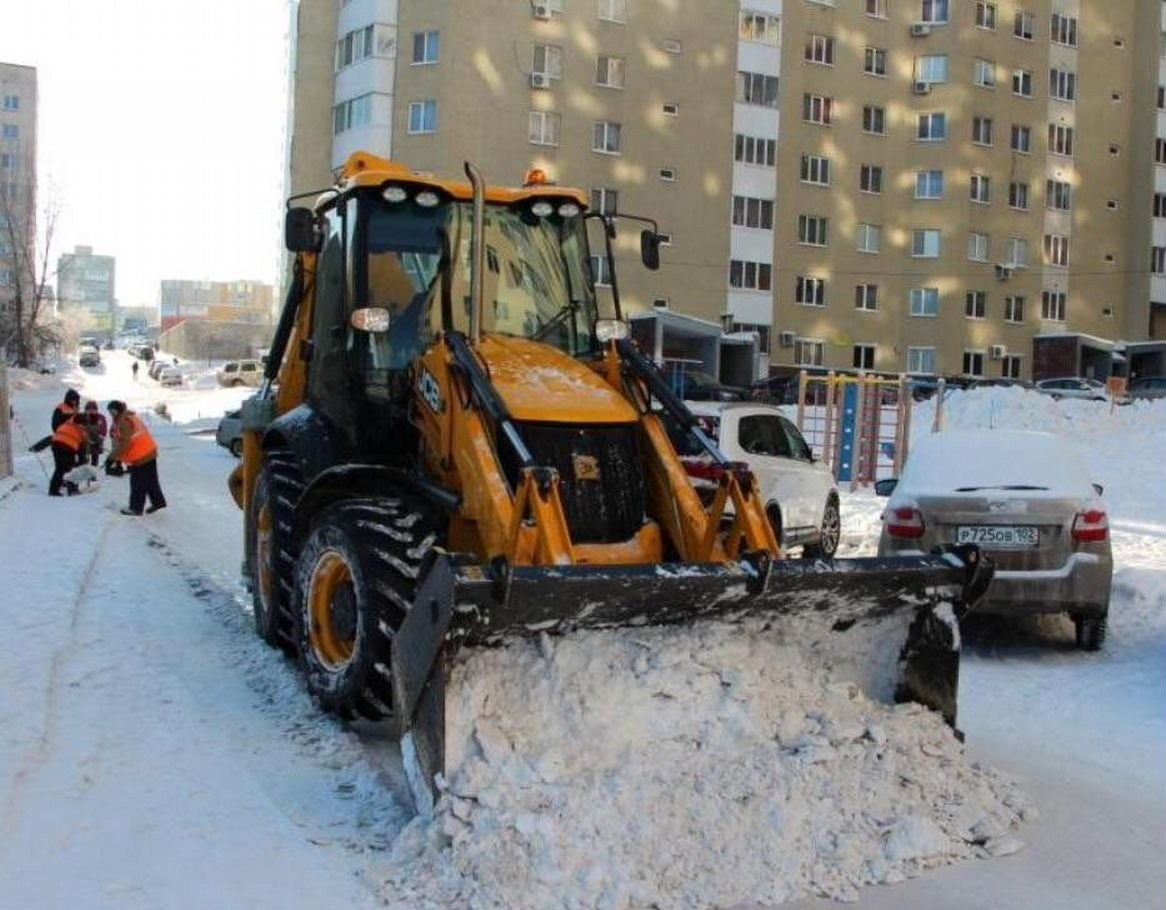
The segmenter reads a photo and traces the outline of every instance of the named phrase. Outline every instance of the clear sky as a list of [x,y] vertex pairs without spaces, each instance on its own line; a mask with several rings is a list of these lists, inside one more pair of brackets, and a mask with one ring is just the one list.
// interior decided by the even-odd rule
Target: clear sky
[[287,73],[286,47],[289,17],[287,0],[0,0],[0,60],[38,67],[40,195],[55,194],[62,210],[53,256],[80,243],[117,258],[117,301],[121,306],[156,305],[161,278],[274,281],[279,263]]

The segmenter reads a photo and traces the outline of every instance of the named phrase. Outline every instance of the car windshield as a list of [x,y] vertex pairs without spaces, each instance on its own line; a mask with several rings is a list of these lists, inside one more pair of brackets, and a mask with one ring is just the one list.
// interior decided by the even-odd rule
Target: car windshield
[[[426,209],[410,201],[394,204],[377,201],[366,205],[367,228],[363,294],[358,275],[357,305],[385,307],[392,314],[389,332],[368,336],[373,369],[400,369],[426,348],[441,326],[441,274],[448,255],[454,329],[467,333],[470,326],[470,294],[472,205],[456,201]],[[485,258],[482,331],[539,339],[573,355],[591,352],[597,309],[588,265],[586,237],[582,217],[536,217],[528,210],[488,204],[485,214]]]

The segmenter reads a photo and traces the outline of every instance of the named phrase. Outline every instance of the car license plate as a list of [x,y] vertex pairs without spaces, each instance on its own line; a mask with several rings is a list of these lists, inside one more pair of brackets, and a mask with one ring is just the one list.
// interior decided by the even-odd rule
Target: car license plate
[[1039,531],[1037,527],[1029,526],[979,526],[958,526],[957,531],[957,544],[970,543],[987,547],[1010,548],[1035,547],[1039,545]]

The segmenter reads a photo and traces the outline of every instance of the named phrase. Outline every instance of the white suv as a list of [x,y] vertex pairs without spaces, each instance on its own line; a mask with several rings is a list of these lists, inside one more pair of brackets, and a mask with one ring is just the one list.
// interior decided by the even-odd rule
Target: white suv
[[223,386],[259,386],[263,378],[263,366],[261,362],[256,360],[227,362],[217,373],[218,383]]
[[[729,460],[747,463],[757,479],[768,517],[783,548],[802,546],[806,557],[833,557],[840,538],[839,496],[832,473],[821,463],[816,461],[797,427],[774,406],[750,403],[685,402],[704,430]],[[681,431],[665,413],[663,418],[678,454],[697,485],[711,485],[711,460],[694,439]]]

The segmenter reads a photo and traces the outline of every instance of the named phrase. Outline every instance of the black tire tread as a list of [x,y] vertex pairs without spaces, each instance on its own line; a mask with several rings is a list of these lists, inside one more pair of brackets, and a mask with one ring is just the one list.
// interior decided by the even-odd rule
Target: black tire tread
[[290,654],[296,651],[295,625],[293,611],[296,556],[292,532],[295,503],[306,486],[297,461],[291,451],[277,449],[266,452],[265,462],[273,521],[272,544],[275,561],[274,569],[278,588],[277,607],[279,613],[274,644]]

